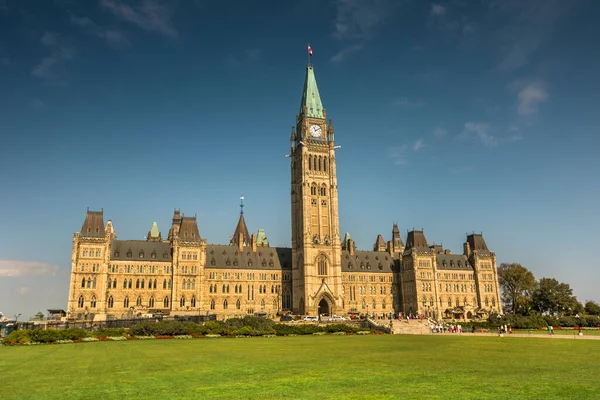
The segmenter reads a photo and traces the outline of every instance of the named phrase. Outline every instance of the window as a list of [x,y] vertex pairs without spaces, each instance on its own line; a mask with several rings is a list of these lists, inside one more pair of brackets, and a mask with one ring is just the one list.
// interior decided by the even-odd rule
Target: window
[[129,306],[129,298],[127,297],[126,296],[123,303],[123,307],[126,308],[130,307]]
[[239,310],[241,309],[241,303],[239,299],[236,301],[236,309]]
[[153,308],[154,306],[155,300],[154,302],[154,298],[152,295],[149,300],[148,307]]
[[320,189],[320,195],[322,196],[326,196],[326,194],[327,190],[325,186],[322,186]]
[[195,296],[192,296],[191,301],[191,307],[196,307],[196,300]]
[[318,264],[318,275],[324,276],[327,275],[327,260],[325,256],[321,256],[319,259]]
[[86,280],[85,278],[82,279],[82,283],[81,287],[84,288],[85,288]]
[[184,296],[183,295],[180,299],[180,307],[184,307],[185,305],[185,303],[186,301]]
[[127,252],[127,257],[130,258],[132,257],[132,252],[130,251]]
[[90,302],[90,307],[92,308],[96,308],[96,299],[95,295],[93,295]]
[[136,304],[138,306],[142,306],[142,299],[140,295],[137,299]]
[[211,260],[211,266],[216,266],[216,261],[213,257]]
[[167,296],[166,295],[163,301],[163,304],[164,308],[168,308],[169,306],[169,297]]
[[83,308],[84,306],[84,297],[82,296],[80,296],[78,300],[78,306],[79,308]]
[[165,278],[163,281],[163,289],[164,291],[167,287],[167,282]]
[[260,309],[263,310],[265,309],[265,303],[263,298],[260,303]]
[[215,300],[213,299],[211,299],[210,304],[210,309],[213,310],[215,309]]
[[228,302],[226,298],[223,303],[223,309],[226,310],[228,309]]

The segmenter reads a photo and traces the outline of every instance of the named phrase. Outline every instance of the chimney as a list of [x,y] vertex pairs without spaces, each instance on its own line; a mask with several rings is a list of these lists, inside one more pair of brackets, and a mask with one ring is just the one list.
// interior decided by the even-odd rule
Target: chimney
[[468,257],[468,259],[471,255],[471,251],[470,246],[468,242],[463,243],[464,255]]
[[348,250],[351,256],[354,256],[355,254],[355,245],[353,240],[351,239],[349,239],[348,242],[349,247]]
[[257,236],[256,234],[252,234],[251,237],[251,244],[252,252],[255,253],[256,253],[257,249]]
[[241,252],[243,252],[244,242],[244,234],[243,232],[239,232],[238,241],[238,250]]
[[391,256],[393,257],[395,248],[394,250],[393,241],[391,240],[387,242],[387,250],[390,255]]

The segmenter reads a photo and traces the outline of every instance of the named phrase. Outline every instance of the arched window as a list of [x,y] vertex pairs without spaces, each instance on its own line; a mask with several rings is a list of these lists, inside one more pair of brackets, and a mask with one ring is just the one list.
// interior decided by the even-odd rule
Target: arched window
[[457,307],[460,306],[460,301],[458,297],[454,300],[456,300],[456,305]]
[[211,299],[210,304],[210,309],[213,310],[215,309],[215,300],[213,299]]
[[282,303],[283,309],[291,309],[291,295],[290,291],[286,288],[285,290],[284,288]]
[[138,306],[142,306],[142,299],[140,295],[137,299],[136,304]]
[[93,295],[90,302],[90,307],[92,308],[96,308],[96,299],[95,295]]
[[317,159],[316,157],[317,156],[313,157],[313,170],[317,170]]
[[167,284],[167,289],[171,289],[171,279],[168,279]]
[[192,296],[191,301],[191,307],[196,307],[196,300],[195,296]]
[[260,309],[263,310],[265,309],[265,304],[264,299],[261,299],[260,305]]
[[114,300],[112,296],[111,295],[108,299],[107,305],[108,303],[108,308],[113,308],[114,304]]
[[236,309],[239,310],[241,309],[241,303],[239,299],[236,301]]
[[209,286],[209,293],[213,293],[213,287],[211,283]]
[[195,289],[195,279],[193,279],[192,282],[192,287],[190,288]]
[[316,196],[317,194],[317,188],[315,184],[314,183],[311,187],[311,195]]
[[186,300],[184,296],[183,295],[180,299],[180,307],[184,307],[185,305]]
[[117,285],[117,279],[114,279],[113,282],[113,288],[116,289]]
[[167,296],[166,295],[163,301],[163,304],[164,308],[168,308],[169,306],[169,297]]
[[154,298],[152,295],[149,300],[149,302],[148,307],[153,308],[154,306]]
[[224,283],[222,286],[222,293],[225,293],[226,291],[226,287]]
[[492,303],[492,307],[495,307],[496,305],[495,298],[492,298],[491,303]]
[[318,158],[318,170],[321,171],[322,169],[322,158],[320,155]]
[[133,288],[132,287],[132,279],[129,279],[128,286],[129,289]]
[[322,187],[321,185],[320,191],[320,195],[322,196],[326,196],[327,192],[326,186],[324,184]]
[[143,278],[141,281],[141,288],[144,289],[145,285],[145,281]]
[[450,296],[448,299],[448,307],[452,307],[452,300]]
[[319,259],[318,264],[318,275],[323,276],[327,275],[327,260],[325,256],[321,256]]
[[124,308],[128,308],[129,306],[129,298],[127,297],[125,297],[123,304]]
[[154,283],[153,288],[156,289],[157,289],[157,281],[158,280],[154,279]]
[[139,289],[140,287],[140,282],[139,277],[136,281],[136,289]]
[[84,306],[84,297],[82,296],[80,296],[78,300],[78,306],[79,308],[83,308]]
[[326,171],[327,171],[327,157],[324,157],[323,160],[323,170]]
[[312,155],[309,155],[308,162],[308,169],[311,170],[312,170]]
[[[434,301],[432,295],[430,298],[430,306],[433,307],[434,305]],[[465,298],[465,302],[466,304],[466,300]]]
[[111,288],[112,286],[112,282],[111,278],[108,278],[108,287]]
[[382,309],[385,310],[386,308],[386,302],[384,299],[382,302]]
[[85,278],[82,279],[82,283],[81,287],[84,288],[85,288],[86,280]]
[[166,289],[167,287],[167,282],[165,278],[163,281],[163,289]]
[[92,288],[94,288],[95,290],[96,286],[96,279],[95,276],[92,282]]
[[485,307],[489,307],[489,300],[486,296],[485,301]]
[[374,299],[372,303],[372,308],[373,310],[376,309],[376,302]]
[[228,309],[228,302],[226,298],[223,303],[223,309],[226,310]]

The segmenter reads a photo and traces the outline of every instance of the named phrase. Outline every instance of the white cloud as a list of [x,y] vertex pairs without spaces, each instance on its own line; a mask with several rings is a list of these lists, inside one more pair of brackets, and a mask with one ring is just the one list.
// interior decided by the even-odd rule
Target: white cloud
[[539,104],[547,100],[549,96],[543,83],[530,83],[521,88],[518,94],[517,107],[517,113],[520,115],[529,115],[536,114],[538,111]]
[[28,294],[30,292],[30,288],[26,286],[25,286],[18,288],[18,293],[23,296]]
[[507,23],[498,31],[494,31],[495,38],[498,43],[494,48],[500,49],[500,61],[497,68],[503,71],[511,71],[516,70],[528,64],[535,53],[548,41],[560,20],[568,16],[569,11],[579,1],[575,0],[546,0],[534,1],[512,0],[497,0],[489,2],[493,20],[502,20],[503,17],[508,19]]
[[438,127],[434,129],[433,133],[434,137],[439,138],[441,138],[447,135],[447,130],[443,128],[439,127]]
[[446,13],[446,9],[443,5],[437,4],[432,4],[431,10],[430,13],[437,16],[443,15]]
[[171,19],[172,12],[171,8],[162,4],[157,0],[142,0],[138,7],[132,7],[128,5],[117,1],[109,0],[100,0],[100,6],[109,11],[118,17],[144,30],[152,32],[156,32],[169,37],[175,37],[179,34],[173,26]]
[[413,146],[413,150],[416,151],[417,151],[423,147],[425,146],[424,143],[423,139],[418,139]]
[[115,49],[121,49],[131,43],[124,34],[118,30],[100,27],[94,21],[87,17],[79,17],[72,15],[70,19],[72,23],[81,27],[88,31],[89,33],[105,40],[109,46]]
[[399,146],[393,147],[389,149],[390,157],[393,161],[394,166],[395,165],[403,165],[408,163],[407,152],[407,147],[406,145],[403,145]]
[[425,105],[426,104],[424,101],[420,100],[410,100],[406,98],[398,98],[393,101],[393,105],[395,106],[402,107],[421,107]]
[[498,138],[494,136],[491,132],[491,126],[485,123],[471,122],[466,122],[463,130],[459,137],[462,138],[474,138],[481,141],[485,145],[489,147],[495,147],[498,143]]
[[34,67],[32,74],[37,77],[55,84],[62,84],[62,82],[58,80],[58,70],[69,60],[73,59],[73,52],[71,47],[67,45],[62,36],[54,32],[48,31],[42,35],[41,42],[43,46],[50,50],[51,54],[41,60],[39,64]]
[[363,48],[363,44],[356,44],[343,49],[330,58],[330,61],[334,63],[338,63],[342,61],[349,55]]
[[34,98],[31,100],[31,104],[34,108],[38,109],[42,109],[46,107],[45,103],[40,99],[38,98]]
[[58,270],[57,266],[43,262],[35,261],[0,259],[0,277],[13,277],[32,276],[55,275]]

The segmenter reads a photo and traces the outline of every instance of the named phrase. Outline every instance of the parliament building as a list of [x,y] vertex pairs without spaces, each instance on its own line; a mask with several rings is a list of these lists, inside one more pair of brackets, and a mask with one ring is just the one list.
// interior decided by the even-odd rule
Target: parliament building
[[397,224],[393,224],[390,241],[378,235],[371,251],[358,251],[349,233],[340,236],[335,136],[334,128],[321,102],[313,67],[310,63],[306,68],[301,104],[290,138],[292,248],[271,247],[264,230],[250,235],[244,218],[243,207],[229,245],[209,244],[201,236],[196,218],[175,210],[167,237],[163,238],[155,222],[144,240],[119,240],[111,220],[104,221],[104,211],[88,211],[80,231],[74,234],[72,245],[72,264],[68,304],[68,317],[74,319],[115,319],[144,315],[216,315],[220,319],[258,314],[272,317],[287,313],[303,315],[334,314],[411,314],[441,320],[486,318],[490,313],[502,313],[495,253],[489,250],[481,234],[467,235],[462,254],[454,254],[438,245],[429,245],[423,231],[411,230],[403,241]]

